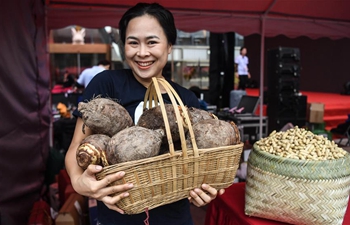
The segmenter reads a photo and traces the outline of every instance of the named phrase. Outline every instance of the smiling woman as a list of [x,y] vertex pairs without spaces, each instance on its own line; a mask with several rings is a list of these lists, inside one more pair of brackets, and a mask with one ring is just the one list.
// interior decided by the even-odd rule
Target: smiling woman
[[[136,124],[143,110],[144,100],[147,88],[152,83],[152,77],[163,78],[163,69],[167,62],[168,54],[172,52],[172,47],[175,43],[177,35],[173,17],[169,11],[158,4],[139,3],[127,11],[120,20],[119,26],[121,39],[124,45],[125,57],[130,69],[104,71],[95,76],[84,91],[82,101],[90,101],[95,95],[115,100],[126,109]],[[96,180],[96,174],[102,171],[102,167],[90,165],[84,172],[76,163],[76,150],[84,138],[94,133],[86,125],[83,134],[84,123],[78,110],[73,113],[77,118],[76,126],[73,139],[66,155],[66,167],[74,188],[79,194],[98,199],[98,218],[99,224],[107,225],[116,224],[130,224],[134,225],[143,224],[147,217],[151,225],[161,225],[165,224],[172,225],[193,225],[190,210],[190,202],[197,206],[204,206],[213,200],[218,193],[222,194],[223,190],[218,191],[214,188],[206,184],[188,192],[189,199],[184,199],[149,210],[148,215],[144,213],[131,215],[123,215],[124,211],[117,207],[116,203],[129,196],[128,191],[133,188],[133,184],[129,183],[120,185],[110,186],[108,184],[124,178],[125,172],[121,171],[115,174],[111,174],[100,180]],[[167,79],[170,84],[180,97],[185,106],[199,108],[199,101],[193,92]],[[164,95],[164,103],[171,103],[169,95]]]
[[162,77],[162,72],[172,48],[172,44],[168,42],[167,38],[162,28],[157,19],[149,15],[144,15],[133,19],[129,23],[126,32],[125,53],[125,57],[128,64],[132,70],[135,77],[140,83],[147,87],[150,82],[152,77]]

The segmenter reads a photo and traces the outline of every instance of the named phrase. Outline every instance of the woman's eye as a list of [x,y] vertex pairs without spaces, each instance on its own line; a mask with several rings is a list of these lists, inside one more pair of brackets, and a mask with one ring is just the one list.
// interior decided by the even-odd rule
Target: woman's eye
[[148,43],[149,45],[153,45],[157,43],[156,41],[149,41]]
[[135,41],[132,41],[127,43],[130,45],[135,45],[139,44]]

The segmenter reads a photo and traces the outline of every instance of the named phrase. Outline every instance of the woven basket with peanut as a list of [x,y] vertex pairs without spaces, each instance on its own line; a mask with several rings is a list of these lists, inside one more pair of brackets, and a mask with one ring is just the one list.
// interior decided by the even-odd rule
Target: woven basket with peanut
[[344,157],[347,152],[343,149],[339,147],[335,142],[328,139],[321,135],[317,135],[303,128],[296,127],[283,132],[277,132],[275,131],[271,132],[269,136],[258,141],[256,143],[260,150],[282,157],[303,160],[327,160],[338,159]]

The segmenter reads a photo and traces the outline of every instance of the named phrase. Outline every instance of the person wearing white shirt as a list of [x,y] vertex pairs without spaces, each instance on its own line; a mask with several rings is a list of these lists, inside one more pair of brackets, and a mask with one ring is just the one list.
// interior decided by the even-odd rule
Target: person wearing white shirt
[[239,79],[239,82],[238,89],[243,90],[245,90],[248,79],[250,79],[250,75],[248,67],[249,61],[248,57],[246,56],[247,52],[247,49],[244,47],[243,46],[240,50],[240,55],[235,58],[235,64],[237,64],[237,71],[236,75]]
[[80,75],[77,81],[78,85],[80,86],[84,86],[85,89],[89,83],[95,75],[105,70],[109,70],[111,65],[110,61],[106,60],[102,60],[98,62],[98,64],[90,68],[85,69]]

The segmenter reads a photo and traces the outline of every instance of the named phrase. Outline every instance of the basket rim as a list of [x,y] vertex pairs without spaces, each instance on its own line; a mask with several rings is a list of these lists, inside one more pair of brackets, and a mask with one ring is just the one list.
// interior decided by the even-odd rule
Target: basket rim
[[307,163],[307,164],[311,165],[328,164],[332,163],[337,164],[345,159],[350,157],[350,153],[348,152],[346,152],[345,156],[337,159],[327,160],[308,160],[296,159],[278,156],[265,151],[261,150],[260,149],[256,143],[254,143],[253,148],[253,150],[256,150],[260,154],[273,159],[273,160],[277,160],[281,161],[281,158],[283,162],[297,164],[303,165]]
[[251,167],[255,167],[260,169],[271,173],[293,178],[313,180],[331,179],[335,179],[343,177],[350,176],[350,154],[347,153],[344,157],[338,159],[330,160],[315,161],[309,160],[300,160],[283,157],[272,154],[261,150],[254,143],[252,151],[248,159],[248,169]]
[[[129,169],[129,168],[142,165],[144,164],[148,164],[152,162],[159,161],[166,159],[176,158],[177,157],[181,157],[182,159],[182,150],[177,150],[173,156],[169,153],[163,154],[148,158],[130,161],[117,164],[110,165],[105,167],[103,167],[102,171],[96,174],[97,179],[102,179],[103,175],[105,175],[111,173],[116,170],[120,171]],[[190,158],[199,158],[204,154],[207,152],[212,152],[225,150],[230,149],[242,149],[242,148],[244,144],[245,143],[241,142],[239,144],[216,147],[212,148],[198,149],[199,154],[198,156],[192,155],[191,154]],[[188,151],[192,152],[194,150],[192,149],[188,149]]]

